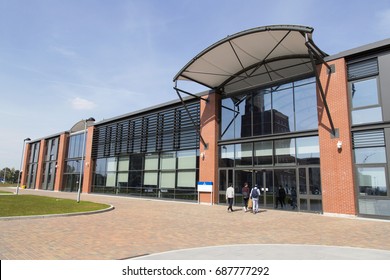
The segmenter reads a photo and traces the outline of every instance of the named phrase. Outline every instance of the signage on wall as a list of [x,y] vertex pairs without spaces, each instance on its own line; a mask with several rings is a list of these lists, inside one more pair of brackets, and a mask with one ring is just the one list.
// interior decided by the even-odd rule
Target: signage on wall
[[198,188],[198,192],[212,192],[212,190],[213,182],[203,181],[205,182],[198,182],[197,187]]

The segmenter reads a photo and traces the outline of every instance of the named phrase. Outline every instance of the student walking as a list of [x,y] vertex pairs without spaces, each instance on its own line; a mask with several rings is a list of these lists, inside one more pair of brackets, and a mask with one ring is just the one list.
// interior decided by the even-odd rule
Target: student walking
[[233,208],[232,208],[234,197],[234,189],[232,185],[230,184],[226,191],[226,199],[228,203],[228,207],[227,209],[228,213],[230,209],[231,212],[233,212]]
[[252,199],[253,205],[253,213],[256,214],[259,210],[259,204],[260,190],[258,188],[257,183],[252,190],[250,194],[250,198]]
[[246,212],[248,209],[248,203],[250,192],[250,190],[248,186],[248,183],[245,183],[243,188],[242,189],[242,194],[244,206],[244,211]]

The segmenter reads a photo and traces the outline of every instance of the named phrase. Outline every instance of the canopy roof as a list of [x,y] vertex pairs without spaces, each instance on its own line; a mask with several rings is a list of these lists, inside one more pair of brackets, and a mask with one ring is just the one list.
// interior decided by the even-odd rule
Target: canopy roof
[[313,66],[306,43],[310,42],[316,53],[316,59],[328,56],[314,45],[311,36],[314,28],[294,25],[275,25],[255,28],[240,32],[222,39],[204,50],[196,56],[182,68],[174,78],[174,83],[183,80],[192,81],[213,89],[218,89],[227,94],[247,88],[268,84],[293,77],[313,73]]

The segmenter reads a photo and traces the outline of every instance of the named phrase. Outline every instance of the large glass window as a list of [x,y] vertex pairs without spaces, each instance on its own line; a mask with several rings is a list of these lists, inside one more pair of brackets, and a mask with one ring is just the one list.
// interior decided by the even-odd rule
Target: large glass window
[[243,94],[222,99],[221,122],[221,140],[233,139],[265,135],[307,130],[316,129],[318,125],[316,89],[315,78],[310,78],[303,80],[294,82],[274,87],[249,91]]
[[285,90],[275,91],[272,96],[273,106],[273,133],[284,133],[288,132],[295,131],[295,127],[294,122],[295,124],[294,111],[294,101],[293,90],[294,89],[290,88]]
[[296,129],[298,131],[313,129],[317,129],[318,125],[317,99],[315,94],[316,90],[316,84],[312,82],[311,78],[307,80],[302,80],[303,84],[298,86],[294,88],[295,96],[295,107]]
[[365,196],[387,196],[386,171],[384,167],[358,167],[357,172],[360,195]]
[[273,161],[273,142],[271,141],[265,141],[261,142],[258,142],[254,143],[254,164],[255,166],[268,165],[272,165]]
[[319,164],[320,159],[319,150],[319,143],[318,136],[314,136],[316,137],[308,137],[298,138],[296,139],[297,149],[297,163],[301,165],[306,164]]
[[235,161],[236,166],[252,166],[253,151],[253,147],[252,143],[243,143],[241,144],[236,144],[235,147],[235,157],[236,163]]
[[378,89],[377,78],[372,78],[368,79],[355,81],[350,83],[350,87],[352,104],[352,124],[361,124],[368,123],[379,122],[383,120],[382,115],[382,109],[380,105],[380,102]]
[[234,145],[224,145],[220,147],[220,167],[233,167],[234,165],[234,155],[235,157],[234,149]]
[[275,143],[275,163],[276,165],[285,164],[291,164],[295,163],[296,154],[295,153],[295,139],[284,139],[282,140],[276,140]]

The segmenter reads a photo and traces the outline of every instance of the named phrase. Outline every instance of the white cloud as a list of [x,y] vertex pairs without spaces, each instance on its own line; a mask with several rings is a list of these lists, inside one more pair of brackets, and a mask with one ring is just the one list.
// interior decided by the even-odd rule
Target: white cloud
[[77,54],[73,51],[67,48],[58,46],[50,46],[50,50],[54,51],[54,52],[66,57],[75,57]]
[[93,102],[79,97],[77,97],[71,100],[71,102],[72,108],[76,110],[90,110],[94,109],[97,105]]

